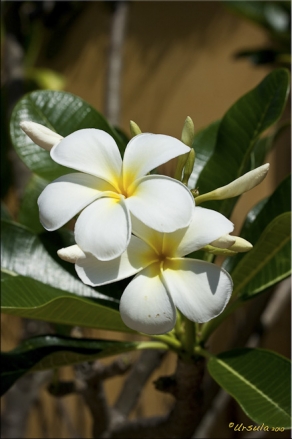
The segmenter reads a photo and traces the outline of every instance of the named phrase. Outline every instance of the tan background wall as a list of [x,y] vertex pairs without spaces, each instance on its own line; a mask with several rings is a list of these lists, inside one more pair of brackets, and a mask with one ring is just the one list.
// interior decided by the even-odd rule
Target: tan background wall
[[[135,120],[143,131],[168,134],[179,137],[185,117],[190,115],[197,130],[223,116],[224,112],[241,96],[259,83],[269,71],[268,67],[256,68],[247,62],[233,59],[233,54],[240,49],[261,46],[267,41],[263,31],[231,14],[218,2],[151,2],[130,2],[127,31],[124,51],[121,96],[121,110],[120,127],[129,134],[129,120]],[[50,67],[64,74],[67,80],[66,90],[80,96],[100,111],[104,112],[106,72],[110,23],[110,13],[104,2],[88,2],[87,6],[65,38],[65,42],[59,54],[49,61],[43,58],[39,60],[39,65]],[[275,186],[289,170],[289,150],[284,143],[279,145],[280,155],[274,152],[270,155],[271,169],[268,177],[262,185],[246,196],[236,210],[234,218],[238,228],[249,208],[262,198],[272,192]],[[48,437],[72,437],[72,431],[61,419],[55,400],[43,390],[42,395],[42,409],[47,418]],[[63,403],[70,414],[75,429],[84,437],[90,437],[90,417],[77,397],[65,397]],[[154,391],[149,383],[149,394],[144,396],[135,414],[148,415],[164,412],[172,400]],[[3,316],[3,349],[10,349],[17,344],[20,325],[19,320],[13,317]],[[42,432],[39,420],[39,410],[35,408],[30,417],[26,438],[41,437]],[[123,381],[119,377],[106,384],[109,397],[112,402]],[[174,361],[165,363],[159,373],[164,375],[173,372]],[[286,338],[287,324],[279,329],[278,336]],[[101,336],[99,331],[86,331],[84,336]],[[68,378],[72,372],[68,368],[62,372]],[[283,354],[288,353],[289,347],[284,345]]]

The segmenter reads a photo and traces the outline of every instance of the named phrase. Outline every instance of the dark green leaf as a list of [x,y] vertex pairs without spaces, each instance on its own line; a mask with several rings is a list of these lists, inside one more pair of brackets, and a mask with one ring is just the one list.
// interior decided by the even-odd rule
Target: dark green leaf
[[261,349],[238,349],[220,354],[211,358],[208,363],[208,368],[209,372],[216,382],[232,396],[234,397],[244,411],[254,422],[271,427],[291,428],[291,405],[290,401],[291,391],[291,365],[288,359],[269,351]]
[[64,137],[77,130],[85,128],[95,128],[103,130],[107,132],[114,138],[122,153],[126,147],[124,141],[113,127],[110,126],[103,116],[87,103],[78,97],[66,92],[54,91],[47,91],[37,91],[27,94],[17,103],[12,114],[10,126],[10,130],[12,142],[19,156],[28,167],[35,173],[41,177],[49,181],[67,173],[72,172],[72,170],[59,165],[51,159],[49,153],[33,143],[19,127],[20,121],[32,121],[43,125],[55,131]]
[[287,212],[278,216],[265,228],[258,241],[252,250],[246,254],[236,266],[232,272],[232,277],[234,284],[234,296],[238,294],[244,299],[248,299],[283,279],[291,274],[290,244],[291,236],[291,213]]
[[196,183],[201,172],[212,155],[215,147],[218,129],[221,121],[217,121],[203,129],[198,132],[195,136],[192,146],[195,152],[195,163],[194,168],[189,180],[188,186],[192,189],[196,187]]
[[104,300],[112,306],[118,306],[110,298],[97,292],[92,288],[85,285],[75,276],[71,274],[66,270],[56,261],[58,257],[54,260],[50,255],[38,237],[26,227],[10,222],[2,221],[1,259],[1,267],[10,273],[24,276],[32,278],[58,289],[59,291],[63,290],[84,297],[92,297],[98,299]]
[[[197,185],[200,189],[201,194],[206,193],[223,186],[229,183],[242,175],[249,170],[250,157],[259,135],[272,125],[279,119],[285,107],[289,89],[289,73],[284,69],[278,69],[269,74],[257,87],[238,100],[228,111],[224,116],[218,129],[216,146],[212,156],[202,171],[198,180]],[[225,215],[229,216],[236,202],[236,197],[221,201],[211,201],[204,203],[203,207],[218,210]]]
[[[261,201],[254,207],[250,211],[247,216],[240,233],[240,236],[255,245],[259,239],[263,231],[273,219],[285,212],[289,212],[291,209],[291,176],[287,176],[280,184],[273,194],[269,197]],[[226,259],[223,263],[223,267],[232,274],[232,271],[242,258],[247,255],[243,253],[239,253],[236,257]]]
[[141,348],[147,344],[142,342],[114,341],[87,339],[77,339],[52,335],[43,335],[26,340],[15,349],[1,354],[1,361],[2,365],[1,372],[1,396],[13,385],[15,381],[28,371],[38,371],[66,366],[86,361],[91,361],[96,359],[119,354],[125,352]]
[[48,183],[47,181],[33,174],[25,189],[18,216],[18,220],[21,224],[26,226],[36,233],[39,233],[45,231],[39,219],[39,211],[37,203],[37,199]]

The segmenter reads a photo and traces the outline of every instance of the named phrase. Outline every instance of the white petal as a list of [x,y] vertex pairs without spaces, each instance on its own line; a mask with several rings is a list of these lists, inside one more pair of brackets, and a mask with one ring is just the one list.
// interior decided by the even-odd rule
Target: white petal
[[163,275],[164,280],[171,295],[175,305],[189,320],[200,323],[206,322],[220,314],[224,309],[230,298],[232,291],[233,284],[231,278],[227,272],[214,264],[198,260],[188,259],[173,259],[175,260],[165,262],[164,266]]
[[115,198],[101,198],[84,209],[77,220],[75,227],[75,238],[76,242],[84,252],[88,252],[93,254],[97,258],[104,261],[110,260],[118,257],[124,252],[130,240],[131,232],[131,222],[129,213],[123,200]]
[[50,231],[58,229],[65,224],[85,207],[93,201],[103,195],[104,191],[111,191],[115,189],[108,183],[98,178],[82,173],[73,173],[61,177],[49,184],[40,195],[38,202],[40,213],[40,221],[45,228]]
[[51,156],[54,161],[60,164],[104,179],[112,184],[117,188],[118,180],[121,173],[122,162],[119,150],[113,138],[107,133],[101,130],[95,129],[82,129],[69,135],[51,150]]
[[183,237],[181,231],[176,232],[170,237],[175,240],[179,243],[176,254],[179,256],[183,256],[188,254],[201,248],[222,236],[233,231],[234,225],[228,219],[218,212],[208,209],[195,206],[191,222]]
[[21,128],[34,143],[46,150],[50,151],[54,145],[58,144],[63,138],[63,137],[46,127],[40,124],[34,122],[28,121],[23,121],[19,123]]
[[123,179],[125,187],[127,186],[136,179],[145,175],[151,170],[175,157],[190,151],[190,148],[179,140],[173,137],[165,135],[144,133],[134,137],[129,143],[125,151],[123,162]]
[[190,223],[194,207],[194,203],[193,198],[189,190],[181,183],[168,177],[164,176],[151,175],[138,180],[137,185],[133,191],[132,195],[125,200],[132,214],[148,226],[160,232],[172,232],[177,229],[185,227]]
[[148,334],[154,335],[166,333],[173,329],[176,319],[176,311],[172,301],[161,280],[159,274],[159,263],[151,265],[140,272],[130,283],[125,290],[121,298],[120,307],[121,318],[127,326],[134,330]]
[[76,261],[76,265],[75,267],[78,275],[82,281],[86,284],[93,286],[103,285],[124,279],[135,274],[151,263],[153,259],[146,257],[150,254],[153,253],[147,244],[138,238],[132,236],[129,244],[125,252],[117,258],[107,261],[101,261],[88,253],[86,254],[85,258],[81,258]]

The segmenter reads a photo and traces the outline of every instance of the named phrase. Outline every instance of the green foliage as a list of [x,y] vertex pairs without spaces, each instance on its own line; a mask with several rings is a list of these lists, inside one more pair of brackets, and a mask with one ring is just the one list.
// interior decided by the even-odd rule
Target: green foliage
[[[240,233],[240,236],[252,243],[253,245],[256,245],[260,239],[262,243],[248,254],[239,254],[232,258],[228,258],[224,261],[223,266],[229,272],[230,272],[233,278],[234,274],[233,270],[236,270],[237,274],[235,273],[236,279],[239,274],[239,272],[237,268],[238,264],[248,256],[244,264],[246,270],[251,260],[250,258],[255,261],[250,263],[257,266],[253,267],[253,273],[257,277],[244,287],[244,291],[249,291],[248,297],[250,297],[252,289],[255,288],[254,291],[258,290],[258,292],[264,290],[267,286],[271,286],[280,280],[289,275],[291,264],[290,245],[289,242],[283,245],[281,248],[278,247],[279,243],[272,240],[272,241],[266,242],[263,234],[271,222],[274,221],[279,216],[290,211],[291,203],[290,203],[290,194],[291,194],[291,176],[286,177],[271,196],[257,204],[248,214]],[[261,251],[266,251],[268,245],[274,256],[270,258],[268,254],[264,255],[265,264],[261,270],[258,271],[258,263],[261,263],[262,261],[256,260],[256,254],[259,259]],[[278,248],[278,251],[274,253],[274,248],[271,248],[271,242]],[[285,242],[286,237],[289,240],[290,230],[287,230],[287,236],[285,237],[283,236]],[[280,230],[281,235],[282,231]]]
[[53,369],[86,361],[92,361],[101,358],[143,348],[146,344],[142,342],[112,341],[85,339],[77,339],[52,335],[42,335],[25,341],[15,349],[9,352],[2,353],[1,384],[1,396],[13,385],[16,380],[29,371],[40,371],[48,369]]
[[20,208],[18,215],[18,221],[22,224],[28,227],[28,228],[36,233],[40,233],[44,231],[43,227],[39,220],[39,211],[37,203],[37,200],[39,196],[48,183],[46,180],[33,174],[30,179],[25,189]]
[[54,162],[50,157],[49,153],[33,143],[21,129],[19,125],[20,121],[32,121],[43,125],[63,136],[66,136],[75,131],[86,128],[94,128],[103,130],[109,133],[116,141],[122,154],[125,148],[124,137],[122,138],[114,128],[110,126],[104,117],[92,107],[82,99],[67,92],[53,91],[36,91],[28,94],[21,99],[15,107],[11,116],[10,131],[12,142],[15,149],[22,161],[35,173],[39,176],[49,181],[73,171]]
[[[38,219],[37,198],[48,182],[71,171],[53,162],[48,153],[33,143],[19,128],[19,121],[29,120],[42,124],[64,136],[83,128],[98,128],[114,136],[122,155],[129,138],[118,128],[111,127],[102,115],[81,99],[69,93],[52,91],[38,91],[27,95],[19,101],[13,112],[10,125],[12,142],[20,158],[34,173],[25,190],[18,218],[21,224],[12,223],[5,209],[1,209],[2,223],[2,312],[29,318],[45,320],[59,325],[80,326],[132,333],[122,322],[118,309],[120,296],[129,279],[96,289],[83,284],[76,275],[73,265],[60,260],[56,253],[57,249],[70,245],[74,242],[74,234],[64,228],[57,232],[45,233]],[[289,73],[283,69],[278,69],[269,74],[259,85],[236,102],[222,118],[197,133],[192,144],[196,154],[195,166],[189,181],[189,187],[199,189],[200,195],[225,185],[263,163],[282,127],[267,136],[262,137],[266,130],[279,120],[285,106],[289,89]],[[273,195],[257,204],[249,213],[242,229],[241,236],[255,245],[252,251],[227,258],[222,266],[231,273],[234,283],[234,294],[245,300],[252,298],[288,275],[291,269],[290,256],[290,179],[286,178],[279,186]],[[278,355],[259,349],[240,349],[211,357],[208,363],[209,373],[222,387],[234,397],[252,420],[272,426],[290,428],[288,388],[289,361]],[[144,342],[121,342],[98,340],[74,339],[54,335],[37,337],[26,341],[13,351],[4,354],[3,381],[2,391],[6,391],[18,378],[28,371],[59,367],[132,350],[146,348]],[[227,216],[231,214],[237,199],[207,202],[204,206],[218,211]],[[212,255],[199,251],[190,256],[211,260]],[[164,338],[176,336],[174,332]]]
[[290,231],[291,227],[291,212],[286,212],[276,217],[265,229],[254,247],[252,252],[247,253],[243,259],[238,263],[232,273],[234,285],[233,295],[239,294],[244,299],[250,298],[272,285],[288,276],[291,272],[290,250],[291,246],[291,235]]
[[246,349],[238,349],[223,353],[215,357],[211,357],[208,363],[208,370],[211,375],[219,385],[235,398],[244,411],[254,422],[271,427],[291,428],[291,405],[290,401],[291,389],[291,377],[290,373],[291,367],[290,361],[283,357],[267,350],[259,349]]
[[[213,154],[200,174],[197,183],[201,194],[205,193],[227,184],[239,177],[249,170],[250,158],[252,152],[261,133],[262,133],[279,119],[284,109],[288,95],[289,89],[289,74],[287,70],[283,69],[278,69],[269,74],[257,87],[238,100],[226,113],[220,123],[218,130],[216,144]],[[219,211],[225,215],[229,216],[236,202],[236,198],[219,201],[211,201],[203,204],[204,206]]]
[[75,326],[89,327],[114,331],[128,332],[132,332],[122,321],[119,313],[116,309],[114,302],[98,299],[94,299],[87,296],[78,296],[40,282],[34,279],[23,276],[12,276],[8,277],[6,272],[5,278],[1,281],[2,293],[2,312],[28,318]]

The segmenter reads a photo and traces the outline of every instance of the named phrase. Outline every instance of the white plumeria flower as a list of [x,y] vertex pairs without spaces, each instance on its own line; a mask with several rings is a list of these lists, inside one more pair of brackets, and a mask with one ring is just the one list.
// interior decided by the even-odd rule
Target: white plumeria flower
[[[131,216],[136,217],[157,231],[170,232],[187,226],[190,222],[194,204],[193,198],[190,192],[183,184],[168,177],[160,175],[146,175],[151,170],[175,157],[189,152],[190,148],[177,139],[166,135],[142,134],[134,137],[126,148],[123,162],[116,142],[108,133],[97,129],[82,129],[71,134],[53,146],[50,152],[52,159],[59,164],[75,169],[80,172],[62,176],[47,186],[38,199],[41,223],[47,230],[52,231],[61,227],[81,211],[75,226],[75,238],[77,243],[85,252],[89,252],[101,260],[109,260],[117,257],[125,250],[130,240],[131,232]],[[43,134],[38,129],[38,138]]]
[[84,283],[93,286],[98,286],[114,282],[136,274],[123,293],[120,303],[120,311],[122,319],[127,326],[137,331],[152,335],[165,333],[173,329],[176,319],[176,307],[190,320],[196,322],[206,322],[220,314],[228,302],[232,292],[232,279],[225,270],[211,263],[184,257],[186,255],[200,249],[221,236],[231,232],[233,228],[233,224],[221,214],[212,210],[199,207],[195,207],[190,225],[185,228],[169,233],[161,233],[149,228],[141,222],[134,218],[133,229],[136,236],[132,236],[127,250],[119,257],[110,261],[101,261],[83,251],[76,245],[58,251],[58,255],[65,260],[76,263],[75,267],[78,275]]

